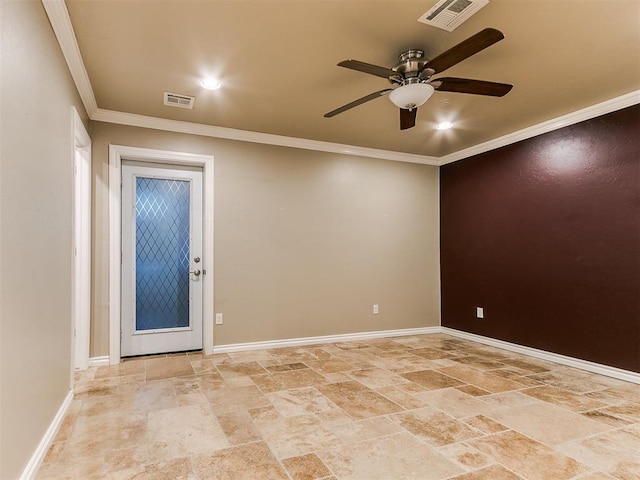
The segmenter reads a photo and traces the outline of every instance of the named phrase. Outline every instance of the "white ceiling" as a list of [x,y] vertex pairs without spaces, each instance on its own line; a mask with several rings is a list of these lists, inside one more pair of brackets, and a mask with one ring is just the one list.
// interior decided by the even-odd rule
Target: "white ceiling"
[[[370,0],[248,0],[216,1],[67,0],[66,5],[93,94],[100,109],[261,133],[393,151],[438,158],[640,89],[640,1],[632,0],[494,0],[452,33],[416,22],[436,1]],[[400,132],[397,108],[384,96],[328,120],[323,114],[343,104],[390,85],[383,79],[335,66],[339,61],[352,58],[387,67],[394,66],[398,54],[410,48],[421,48],[430,59],[486,27],[501,29],[506,38],[439,75],[466,77],[514,84],[512,92],[501,98],[437,92],[419,109],[417,127]],[[196,96],[195,108],[191,111],[162,105],[164,91]],[[204,74],[220,76],[225,88],[217,91],[205,91],[197,83]],[[441,133],[433,128],[442,120],[454,121],[455,129]]]

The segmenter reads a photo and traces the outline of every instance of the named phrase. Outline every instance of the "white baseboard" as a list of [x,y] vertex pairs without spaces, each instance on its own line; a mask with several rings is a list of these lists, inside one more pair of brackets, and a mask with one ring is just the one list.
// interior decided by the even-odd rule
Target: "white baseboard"
[[67,395],[32,456],[19,479],[22,480],[31,480],[35,478],[36,474],[46,455],[64,419],[66,413],[73,400],[73,392],[71,389]]
[[640,373],[630,371],[597,363],[525,346],[457,330],[446,327],[441,327],[441,332],[453,336],[499,348],[556,363],[580,369],[637,384],[640,384]]
[[436,326],[432,327],[425,327],[404,329],[367,332],[300,338],[233,344],[214,346],[214,354],[219,353],[226,353],[275,348],[299,346],[328,343],[334,343],[348,341],[357,341],[378,338],[428,334],[440,332],[441,327]]
[[378,338],[442,333],[529,356],[599,374],[640,385],[640,373],[630,371],[550,352],[457,330],[446,327],[435,326],[428,327],[356,333],[265,341],[213,346],[213,354],[238,352],[274,348],[299,346],[350,341],[357,341]]
[[107,355],[108,356],[90,357],[89,360],[89,364],[88,362],[89,367],[108,366],[110,361],[110,357]]

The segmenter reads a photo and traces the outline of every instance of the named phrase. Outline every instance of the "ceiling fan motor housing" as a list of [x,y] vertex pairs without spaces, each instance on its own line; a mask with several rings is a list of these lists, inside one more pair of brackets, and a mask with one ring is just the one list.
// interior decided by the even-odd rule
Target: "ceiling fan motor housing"
[[411,49],[399,55],[397,64],[391,69],[399,74],[388,78],[389,82],[394,85],[402,85],[426,82],[433,72],[427,72],[431,69],[423,69],[429,60],[424,57],[424,51],[417,49]]

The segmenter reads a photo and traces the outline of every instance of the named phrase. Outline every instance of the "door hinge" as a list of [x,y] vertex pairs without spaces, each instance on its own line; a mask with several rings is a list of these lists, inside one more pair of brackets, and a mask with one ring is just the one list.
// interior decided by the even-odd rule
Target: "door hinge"
[[202,272],[203,275],[206,275],[207,271],[206,273],[206,269],[203,269]]

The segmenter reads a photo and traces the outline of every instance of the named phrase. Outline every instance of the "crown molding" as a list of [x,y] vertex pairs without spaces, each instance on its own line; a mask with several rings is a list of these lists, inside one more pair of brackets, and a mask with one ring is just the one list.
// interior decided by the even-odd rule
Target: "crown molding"
[[167,119],[101,109],[97,109],[91,120],[139,127],[204,136],[255,143],[333,153],[404,162],[439,166],[439,158],[363,147],[263,133]]
[[444,156],[440,158],[439,165],[444,165],[524,140],[568,126],[616,111],[640,103],[640,89],[626,94],[576,111],[503,136]]
[[270,145],[396,161],[438,166],[444,165],[546,133],[640,103],[640,90],[635,91],[562,116],[441,157],[437,157],[384,150],[249,131],[189,122],[171,120],[123,112],[112,111],[98,108],[96,99],[88,77],[64,0],[42,0],[45,9],[85,108],[90,119],[96,121],[196,135]]
[[355,146],[255,132],[188,122],[165,119],[97,108],[91,119],[96,121],[196,135],[309,150],[350,155],[428,165],[441,166],[524,140],[609,113],[640,103],[640,89],[629,93],[562,116],[441,157],[435,157]]
[[41,0],[49,19],[52,27],[79,93],[82,102],[90,119],[94,115],[98,108],[97,103],[79,48],[70,18],[64,0]]

